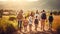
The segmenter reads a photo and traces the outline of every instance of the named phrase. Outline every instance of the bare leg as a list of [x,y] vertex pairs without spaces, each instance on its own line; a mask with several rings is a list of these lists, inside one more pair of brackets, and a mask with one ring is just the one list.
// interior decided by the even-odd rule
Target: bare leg
[[45,22],[43,22],[43,31],[45,31],[44,26],[45,26]]
[[29,25],[29,29],[31,32],[32,28],[31,30],[32,27],[32,24]]
[[35,24],[35,29],[37,32],[37,24]]

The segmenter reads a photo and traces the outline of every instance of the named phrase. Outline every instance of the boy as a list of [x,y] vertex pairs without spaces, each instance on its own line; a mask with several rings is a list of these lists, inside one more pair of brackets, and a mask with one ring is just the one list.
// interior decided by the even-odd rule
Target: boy
[[41,16],[41,30],[42,28],[44,32],[46,30],[44,28],[46,19],[47,19],[45,10],[43,10]]
[[53,29],[52,28],[52,26],[53,18],[52,13],[50,13],[48,20],[49,18],[49,30]]
[[35,26],[35,29],[37,32],[38,22],[39,24],[38,20],[37,15],[34,22]]

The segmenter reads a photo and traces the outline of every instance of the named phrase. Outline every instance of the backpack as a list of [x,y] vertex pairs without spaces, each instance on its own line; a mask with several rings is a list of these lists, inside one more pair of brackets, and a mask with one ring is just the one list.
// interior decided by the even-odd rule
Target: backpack
[[38,19],[35,19],[34,23],[37,24],[38,24]]
[[42,13],[41,17],[42,19],[46,19],[46,14],[44,13]]

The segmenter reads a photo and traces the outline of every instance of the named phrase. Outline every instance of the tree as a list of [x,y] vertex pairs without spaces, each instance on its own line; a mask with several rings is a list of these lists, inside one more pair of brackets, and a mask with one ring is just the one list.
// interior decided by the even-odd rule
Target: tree
[[60,11],[59,10],[58,15],[60,15]]
[[56,15],[57,15],[57,11],[54,11],[53,14]]

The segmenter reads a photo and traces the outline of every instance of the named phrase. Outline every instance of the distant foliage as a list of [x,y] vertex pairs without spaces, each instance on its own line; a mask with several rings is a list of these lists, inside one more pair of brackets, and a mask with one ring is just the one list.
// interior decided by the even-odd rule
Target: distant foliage
[[55,15],[60,15],[60,11],[53,11],[52,13]]

